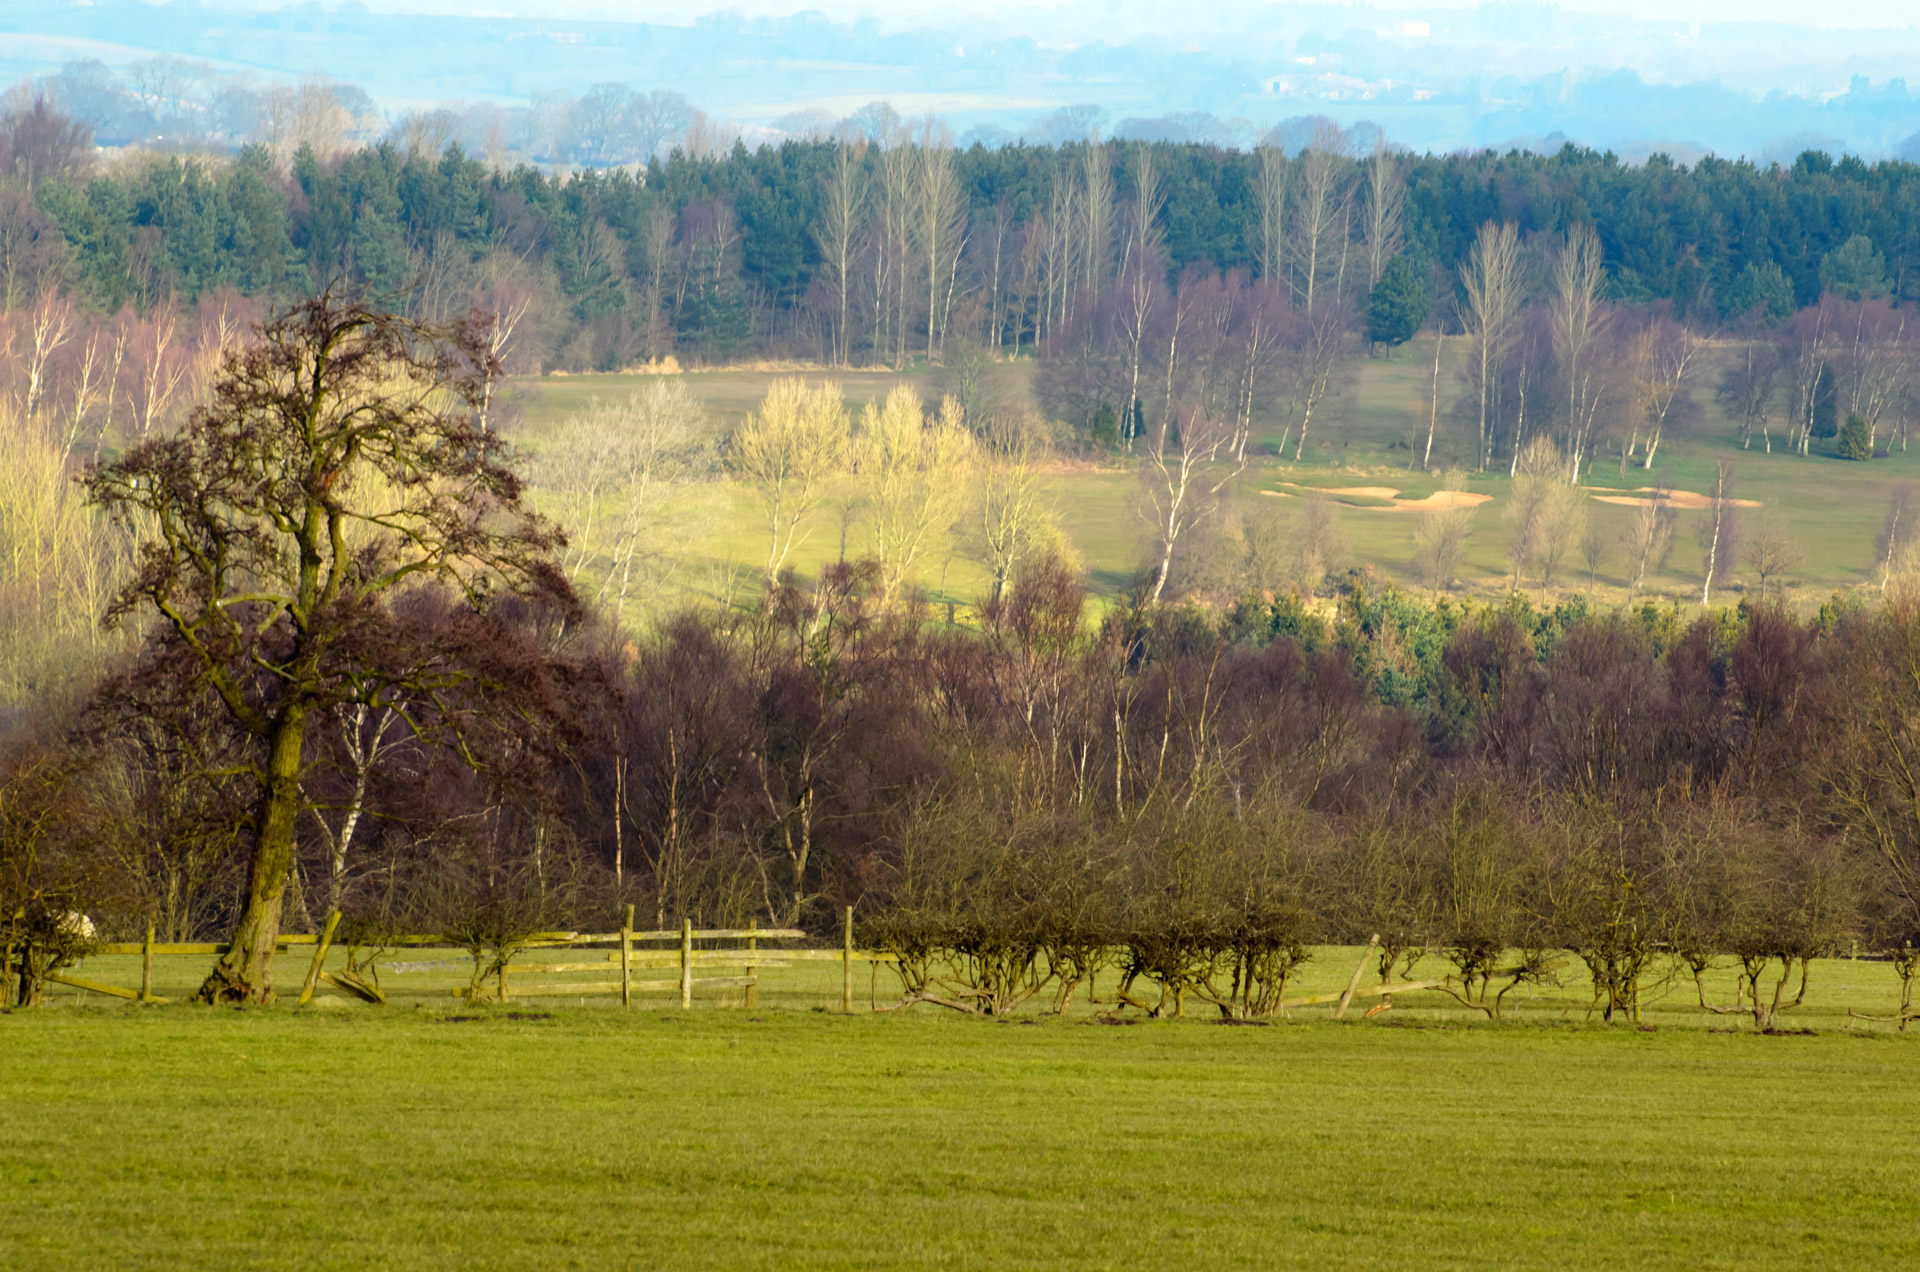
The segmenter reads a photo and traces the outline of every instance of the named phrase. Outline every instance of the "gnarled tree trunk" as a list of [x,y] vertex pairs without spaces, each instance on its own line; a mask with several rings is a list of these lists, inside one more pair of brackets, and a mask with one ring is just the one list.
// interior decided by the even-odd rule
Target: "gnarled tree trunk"
[[246,906],[235,927],[229,949],[216,963],[195,996],[205,1003],[271,1003],[274,997],[271,970],[279,934],[287,877],[294,862],[307,707],[298,701],[285,704],[273,724],[265,780],[266,788],[257,824],[249,873]]

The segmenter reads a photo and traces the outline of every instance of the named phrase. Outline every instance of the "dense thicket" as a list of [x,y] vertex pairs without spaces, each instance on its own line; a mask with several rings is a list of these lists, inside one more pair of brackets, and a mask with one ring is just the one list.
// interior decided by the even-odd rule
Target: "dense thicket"
[[[1269,1011],[1310,943],[1380,936],[1383,977],[1430,953],[1446,958],[1463,1002],[1498,1015],[1502,991],[1549,973],[1555,950],[1585,962],[1605,1011],[1634,1011],[1645,985],[1735,959],[1745,979],[1739,1005],[1763,1025],[1793,996],[1807,959],[1857,944],[1899,952],[1909,972],[1920,919],[1919,737],[1920,603],[1826,610],[1806,623],[1766,603],[1687,620],[1676,610],[1429,606],[1353,584],[1330,622],[1293,601],[1247,600],[1225,616],[1163,604],[1085,624],[1079,580],[1057,567],[1036,568],[985,611],[981,632],[932,630],[911,605],[886,603],[877,569],[831,569],[815,587],[780,586],[753,612],[687,613],[597,661],[607,690],[574,697],[560,752],[517,759],[512,730],[479,733],[483,762],[410,735],[392,713],[342,712],[311,777],[288,913],[313,919],[337,900],[357,931],[606,928],[627,902],[656,920],[819,924],[853,904],[871,939],[902,953],[911,997],[1000,1012],[1047,989],[1064,996],[1110,959],[1131,1002],[1165,1011],[1197,998],[1235,1015]],[[84,908],[113,929],[162,915],[175,933],[218,929],[244,901],[245,826],[208,776],[255,745],[206,702],[183,698],[99,722],[80,753],[16,748],[4,803],[8,899],[17,927]],[[49,855],[33,811],[67,802],[68,824],[94,827]],[[594,660],[595,634],[575,630],[571,658]]]

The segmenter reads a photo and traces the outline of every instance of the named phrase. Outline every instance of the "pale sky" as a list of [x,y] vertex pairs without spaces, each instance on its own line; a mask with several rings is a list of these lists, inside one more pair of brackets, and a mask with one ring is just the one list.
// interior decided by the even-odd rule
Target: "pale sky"
[[[610,18],[680,25],[711,12],[789,15],[813,10],[835,19],[876,17],[887,27],[958,25],[954,0],[804,0],[795,4],[773,0],[362,0],[368,9],[384,12],[490,12],[523,17]],[[1559,8],[1653,20],[1716,22],[1777,22],[1791,25],[1849,29],[1920,26],[1920,9],[1913,0],[1827,0],[1813,5],[1804,0],[1560,0]],[[963,14],[974,21],[989,12],[1004,14],[1013,29],[1020,29],[1019,15],[1077,9],[1093,13],[1124,13],[1133,24],[1171,32],[1195,13],[1191,0],[978,0]],[[1384,11],[1476,8],[1475,0],[1372,0],[1372,4],[1353,6]],[[241,0],[251,8],[280,8],[287,0]],[[1255,0],[1238,0],[1231,8],[1264,7]]]

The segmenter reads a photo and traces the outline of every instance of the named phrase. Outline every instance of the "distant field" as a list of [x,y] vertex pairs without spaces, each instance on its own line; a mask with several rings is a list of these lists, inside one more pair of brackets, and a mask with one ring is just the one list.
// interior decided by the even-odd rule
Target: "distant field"
[[[1762,505],[1744,514],[1749,532],[1763,515],[1779,519],[1807,559],[1786,581],[1787,594],[1800,608],[1814,607],[1834,591],[1868,585],[1878,536],[1893,488],[1920,475],[1920,452],[1862,465],[1819,454],[1806,457],[1741,448],[1711,399],[1718,369],[1709,367],[1694,385],[1702,416],[1687,435],[1667,438],[1653,473],[1605,459],[1590,470],[1583,485],[1628,491],[1664,479],[1679,490],[1706,491],[1720,456],[1736,461],[1736,495]],[[1431,367],[1431,344],[1399,350],[1391,359],[1359,359],[1355,382],[1310,440],[1303,464],[1275,456],[1272,437],[1233,487],[1233,498],[1244,505],[1290,486],[1383,487],[1415,500],[1438,489],[1438,477],[1409,469],[1412,441],[1425,445],[1423,386]],[[1138,572],[1146,534],[1138,478],[1127,462],[1057,464],[1047,480],[1050,500],[1099,597],[1118,594]],[[751,495],[720,480],[684,492],[676,512],[687,549],[676,568],[675,590],[715,595],[751,580],[764,551]],[[1412,554],[1420,513],[1361,496],[1344,500],[1338,514],[1350,564],[1371,565],[1381,576],[1418,587]],[[1461,581],[1470,594],[1501,596],[1509,587],[1508,532],[1502,517],[1509,484],[1503,467],[1484,475],[1469,474],[1467,490],[1492,496],[1474,513],[1472,541]],[[646,383],[644,375],[583,375],[516,382],[529,447],[537,451],[544,432],[595,397],[618,397]],[[737,425],[780,371],[730,370],[689,374],[685,380],[708,409],[716,436]],[[1666,569],[1650,575],[1642,595],[1697,604],[1703,572],[1698,532],[1705,513],[1681,511]],[[931,563],[920,579],[929,592],[964,603],[980,593],[988,580],[965,543]],[[841,515],[830,507],[819,515],[794,564],[807,574],[840,552]],[[904,377],[868,372],[805,374],[842,382],[855,409]],[[1630,579],[1623,552],[1614,546],[1591,587],[1598,601],[1624,601]],[[1471,439],[1448,427],[1443,408],[1442,431],[1433,456],[1436,468],[1471,465]],[[1632,516],[1630,508],[1589,501],[1590,511],[1613,544]],[[1556,594],[1589,591],[1587,571],[1571,550]],[[1031,362],[1004,368],[1005,389],[1016,401],[1026,395]],[[848,552],[859,553],[862,543],[857,508],[848,524]],[[1723,596],[1734,600],[1751,581],[1743,564]],[[908,374],[905,379],[931,394],[927,376]]]
[[[1814,1007],[1782,1022],[1816,1035],[1757,1036],[1669,997],[1648,1012],[1648,1030],[1583,1024],[1579,981],[1519,1007],[1520,1024],[1486,1025],[1421,1011],[1335,1025],[1319,1007],[1268,1028],[1222,1028],[1203,1017],[1111,1028],[1085,1013],[993,1024],[933,1012],[846,1017],[807,1010],[838,999],[838,969],[819,969],[757,1012],[524,1006],[521,1018],[446,1002],[317,1011],[59,1006],[0,1018],[0,1268],[526,1269],[1263,1268],[1901,1268],[1920,1260],[1913,1182],[1920,1177],[1920,1035],[1842,1026],[1849,1001],[1885,1009],[1896,991],[1886,964],[1828,961],[1815,968]],[[1326,950],[1304,985],[1341,983],[1358,951]],[[162,980],[189,984],[198,963],[182,959]],[[99,959],[91,975],[131,971]]]

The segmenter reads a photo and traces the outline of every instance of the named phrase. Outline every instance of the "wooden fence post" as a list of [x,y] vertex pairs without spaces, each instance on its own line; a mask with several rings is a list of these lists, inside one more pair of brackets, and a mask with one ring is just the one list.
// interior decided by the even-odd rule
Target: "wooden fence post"
[[1342,1019],[1358,987],[1380,938],[1376,932],[1370,939],[1363,954],[1362,958],[1339,1001],[1332,1018],[1337,1021]]
[[632,999],[631,984],[631,969],[632,935],[635,907],[630,904],[626,908],[624,925],[621,934],[621,990],[623,1007],[630,1007]]
[[853,906],[846,906],[845,912],[843,955],[843,1013],[852,1014],[853,977],[852,968],[853,942]]
[[141,992],[138,1002],[146,1003],[152,1001],[155,931],[155,924],[149,919],[146,924],[143,954],[143,966]]
[[683,1009],[691,1009],[693,978],[692,939],[692,927],[691,918],[683,918],[681,949],[681,999]]
[[320,939],[316,945],[316,951],[298,999],[300,1005],[307,1005],[311,1000],[334,934],[341,919],[341,911],[335,910],[329,914]]
[[[756,1006],[757,968],[750,960],[745,969],[747,982],[745,986],[744,1003],[745,1007],[750,1010]],[[757,950],[757,919],[750,919],[746,948],[750,954]]]

